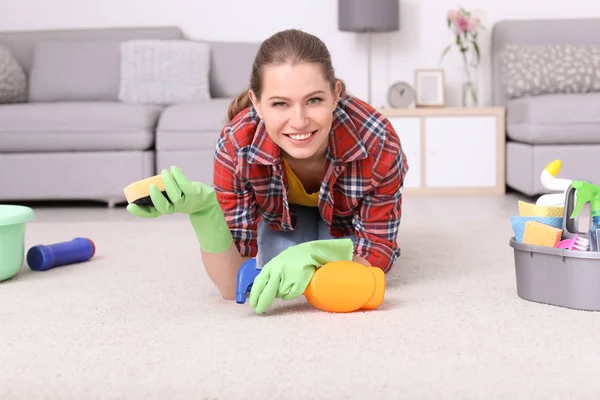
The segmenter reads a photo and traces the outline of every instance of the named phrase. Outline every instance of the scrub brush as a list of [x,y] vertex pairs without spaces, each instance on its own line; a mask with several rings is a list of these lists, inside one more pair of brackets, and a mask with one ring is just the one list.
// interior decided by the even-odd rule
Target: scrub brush
[[574,235],[573,239],[566,239],[559,242],[554,248],[573,250],[582,251],[589,251],[589,240],[585,238],[578,235]]

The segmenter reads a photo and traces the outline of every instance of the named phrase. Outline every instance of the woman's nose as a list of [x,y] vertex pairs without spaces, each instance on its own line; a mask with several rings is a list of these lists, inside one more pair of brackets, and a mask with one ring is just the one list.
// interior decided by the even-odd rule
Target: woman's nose
[[304,107],[300,106],[299,106],[294,109],[294,111],[291,122],[291,127],[296,130],[301,130],[307,126],[308,124],[308,120]]

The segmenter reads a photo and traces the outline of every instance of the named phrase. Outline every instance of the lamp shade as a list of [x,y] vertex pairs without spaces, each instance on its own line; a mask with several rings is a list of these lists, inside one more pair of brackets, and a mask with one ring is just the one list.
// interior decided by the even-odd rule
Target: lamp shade
[[338,0],[338,27],[340,31],[359,32],[387,32],[399,30],[399,0]]

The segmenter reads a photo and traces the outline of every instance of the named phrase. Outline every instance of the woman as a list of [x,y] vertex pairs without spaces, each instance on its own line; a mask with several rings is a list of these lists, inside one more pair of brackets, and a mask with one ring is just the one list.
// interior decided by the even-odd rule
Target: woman
[[408,166],[399,139],[390,122],[368,104],[346,93],[344,84],[336,78],[328,49],[319,38],[298,30],[285,30],[270,37],[261,44],[252,67],[250,88],[233,101],[228,110],[229,121],[222,131],[216,147],[214,175],[214,189],[203,183],[189,181],[177,167],[162,171],[166,192],[166,198],[155,185],[150,190],[154,207],[144,208],[132,204],[128,206],[128,212],[141,217],[152,217],[177,212],[188,213],[202,251],[202,259],[208,274],[225,299],[235,299],[238,268],[247,260],[254,256],[261,271],[251,290],[250,303],[259,313],[264,311],[275,298],[291,299],[302,294],[315,268],[329,261],[345,259],[389,271],[400,252],[396,241],[401,217],[401,191]]

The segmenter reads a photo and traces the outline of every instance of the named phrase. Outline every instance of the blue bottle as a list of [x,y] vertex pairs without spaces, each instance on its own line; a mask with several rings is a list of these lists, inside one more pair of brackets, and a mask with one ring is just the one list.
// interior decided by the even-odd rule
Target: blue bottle
[[95,253],[95,245],[90,239],[84,238],[75,238],[74,240],[48,245],[40,245],[30,248],[27,255],[27,262],[31,270],[40,271],[45,271],[51,268],[76,263],[87,261],[93,257]]
[[589,234],[589,239],[590,245],[589,250],[593,252],[600,252],[600,186],[597,186],[587,181],[577,180],[572,182],[572,187],[576,189],[575,195],[576,199],[575,207],[571,215],[571,218],[575,218],[582,209],[584,204],[590,202],[590,210],[591,218]]
[[600,251],[600,211],[597,210],[592,216],[592,220],[589,233],[590,241],[590,251],[594,251],[596,252]]

